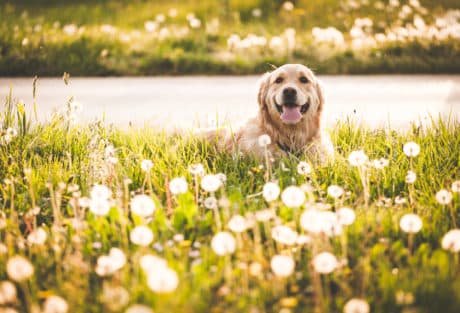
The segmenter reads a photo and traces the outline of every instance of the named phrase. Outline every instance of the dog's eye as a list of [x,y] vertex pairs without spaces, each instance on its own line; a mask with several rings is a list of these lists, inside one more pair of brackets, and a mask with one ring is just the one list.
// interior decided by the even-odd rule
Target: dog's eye
[[283,79],[282,77],[278,77],[275,81],[275,83],[279,84],[280,83],[284,80]]
[[299,81],[302,83],[307,83],[310,81],[304,76],[303,76],[299,78]]

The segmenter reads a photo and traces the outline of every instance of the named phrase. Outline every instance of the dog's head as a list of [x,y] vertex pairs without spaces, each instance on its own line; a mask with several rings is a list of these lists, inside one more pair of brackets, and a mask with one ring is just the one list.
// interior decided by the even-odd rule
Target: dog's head
[[311,70],[306,66],[299,64],[286,64],[269,73],[266,73],[261,79],[258,96],[258,100],[261,112],[274,123],[280,125],[300,125],[314,119],[318,119],[322,109],[324,101],[322,89],[320,83]]

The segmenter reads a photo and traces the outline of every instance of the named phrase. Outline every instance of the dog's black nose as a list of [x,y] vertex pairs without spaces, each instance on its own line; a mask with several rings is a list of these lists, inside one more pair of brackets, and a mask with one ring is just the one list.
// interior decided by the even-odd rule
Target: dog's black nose
[[296,89],[292,88],[293,87],[288,87],[283,90],[283,95],[288,98],[292,98],[296,96],[297,94],[297,93]]

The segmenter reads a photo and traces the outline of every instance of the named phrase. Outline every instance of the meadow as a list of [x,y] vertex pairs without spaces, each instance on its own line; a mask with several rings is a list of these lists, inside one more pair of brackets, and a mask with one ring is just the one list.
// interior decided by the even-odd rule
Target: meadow
[[[433,118],[432,125],[412,127],[404,132],[385,128],[372,130],[345,119],[330,131],[336,150],[335,158],[324,164],[313,163],[303,155],[258,160],[248,155],[218,153],[212,145],[193,136],[162,133],[149,128],[118,129],[102,121],[80,125],[74,119],[82,107],[71,99],[63,112],[55,114],[47,123],[35,121],[33,105],[16,100],[11,94],[4,100],[0,118],[0,312],[125,312],[129,313],[174,312],[272,312],[283,313],[306,312],[385,313],[460,312],[460,306],[460,192],[460,121],[444,121]],[[271,138],[261,137],[259,144],[268,145]]]
[[120,1],[106,0],[92,1],[21,0],[17,1],[3,1],[0,5],[0,76],[48,76],[61,75],[65,70],[75,76],[120,75],[236,74],[259,74],[270,69],[272,64],[303,63],[321,74],[393,73],[458,73],[460,69],[460,6],[458,1],[391,0],[387,1],[354,0],[280,1],[276,0],[136,1]]

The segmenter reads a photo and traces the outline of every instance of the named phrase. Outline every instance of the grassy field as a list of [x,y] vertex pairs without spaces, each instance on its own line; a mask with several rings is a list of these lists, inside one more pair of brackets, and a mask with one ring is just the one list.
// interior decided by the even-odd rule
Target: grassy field
[[399,0],[384,1],[354,0],[347,1],[329,0],[284,2],[279,0],[151,1],[84,1],[20,0],[0,2],[0,76],[60,75],[65,71],[75,75],[159,75],[192,74],[241,74],[260,73],[270,69],[270,64],[278,65],[289,62],[305,63],[321,74],[363,73],[460,73],[460,2],[452,0],[435,1]]
[[0,180],[0,312],[126,312],[130,313],[167,312],[370,312],[410,312],[460,312],[459,230],[446,234],[460,223],[460,126],[458,121],[435,121],[426,129],[415,126],[405,133],[385,129],[369,130],[345,120],[330,131],[336,149],[335,160],[323,165],[311,163],[303,156],[292,156],[279,160],[257,160],[246,156],[217,153],[212,146],[193,137],[163,134],[150,129],[118,129],[100,122],[84,126],[75,125],[69,120],[79,109],[70,101],[67,112],[42,125],[24,113],[24,105],[8,97],[1,112]]

